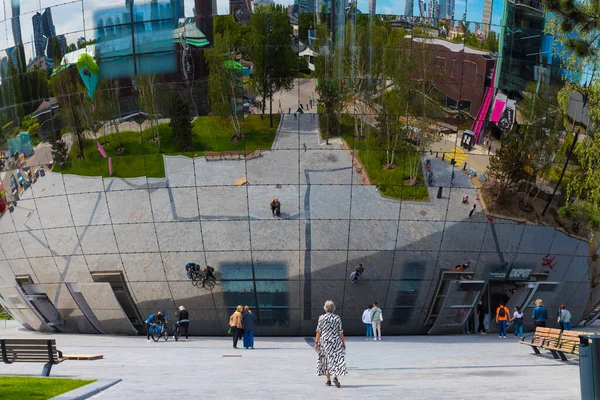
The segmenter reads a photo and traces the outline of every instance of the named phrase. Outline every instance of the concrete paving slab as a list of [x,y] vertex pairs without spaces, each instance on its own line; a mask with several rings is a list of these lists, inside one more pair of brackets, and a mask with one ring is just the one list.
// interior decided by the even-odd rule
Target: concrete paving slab
[[[340,378],[342,385],[340,389],[324,386],[324,378],[315,376],[316,360],[312,339],[255,337],[255,350],[232,350],[230,338],[206,337],[191,337],[189,341],[147,342],[145,337],[120,337],[95,335],[43,334],[26,331],[11,320],[4,329],[0,324],[0,336],[8,338],[24,337],[55,338],[59,349],[71,353],[103,353],[105,358],[91,362],[67,361],[53,367],[53,376],[89,379],[120,378],[122,382],[94,396],[98,400],[164,398],[191,398],[226,399],[238,398],[241,392],[245,399],[316,398],[362,399],[366,397],[386,399],[408,398],[413,399],[480,399],[483,393],[490,398],[509,398],[514,396],[507,383],[519,381],[519,391],[532,399],[579,399],[579,370],[576,362],[563,363],[555,360],[548,354],[534,356],[528,347],[520,345],[511,334],[504,340],[492,335],[419,336],[385,337],[385,315],[392,316],[392,309],[384,308],[383,341],[365,341],[363,337],[348,337],[346,354],[349,374]],[[7,374],[38,375],[38,368],[26,363],[7,366],[4,370]],[[163,363],[172,361],[176,367],[155,368],[157,353]],[[357,324],[361,324],[362,306],[355,310]],[[404,322],[408,324],[414,319],[410,315]],[[421,313],[415,312],[414,318],[419,319]],[[223,357],[234,354],[241,357]]]

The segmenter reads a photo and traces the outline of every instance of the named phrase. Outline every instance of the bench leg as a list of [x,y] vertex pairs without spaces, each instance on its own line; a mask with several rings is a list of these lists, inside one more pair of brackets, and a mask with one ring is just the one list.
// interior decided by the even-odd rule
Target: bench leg
[[532,348],[534,352],[534,354],[541,354],[538,348],[534,346],[532,346]]
[[558,359],[560,358],[557,352],[553,350],[549,350],[551,353],[554,359]]
[[564,361],[568,361],[568,360],[566,356],[563,352],[557,352],[560,357],[561,360]]
[[45,364],[42,371],[42,376],[47,377],[50,375],[51,370],[53,363],[49,362]]

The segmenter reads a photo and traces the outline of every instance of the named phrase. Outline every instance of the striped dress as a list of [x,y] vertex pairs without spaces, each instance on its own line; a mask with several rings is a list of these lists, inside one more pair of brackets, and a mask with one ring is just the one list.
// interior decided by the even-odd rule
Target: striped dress
[[345,350],[342,346],[342,342],[339,334],[343,332],[341,319],[338,315],[331,313],[327,313],[320,316],[318,322],[316,332],[320,332],[318,352],[317,375],[331,375],[338,376],[347,374],[347,369],[345,357]]

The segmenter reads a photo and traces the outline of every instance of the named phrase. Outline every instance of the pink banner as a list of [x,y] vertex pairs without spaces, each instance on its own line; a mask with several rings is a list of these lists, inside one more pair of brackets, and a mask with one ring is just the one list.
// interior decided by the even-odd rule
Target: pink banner
[[100,154],[105,158],[107,157],[107,155],[101,144],[97,140],[97,148]]
[[504,110],[506,102],[498,99],[496,99],[492,113],[490,121],[494,123],[498,122]]
[[108,159],[109,175],[112,176],[113,174],[112,161],[112,157],[109,157]]

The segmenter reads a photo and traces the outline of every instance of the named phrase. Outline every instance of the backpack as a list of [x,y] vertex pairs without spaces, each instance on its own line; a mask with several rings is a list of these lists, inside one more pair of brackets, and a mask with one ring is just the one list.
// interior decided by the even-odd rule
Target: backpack
[[499,311],[499,317],[504,317],[506,316],[505,307],[501,307]]

